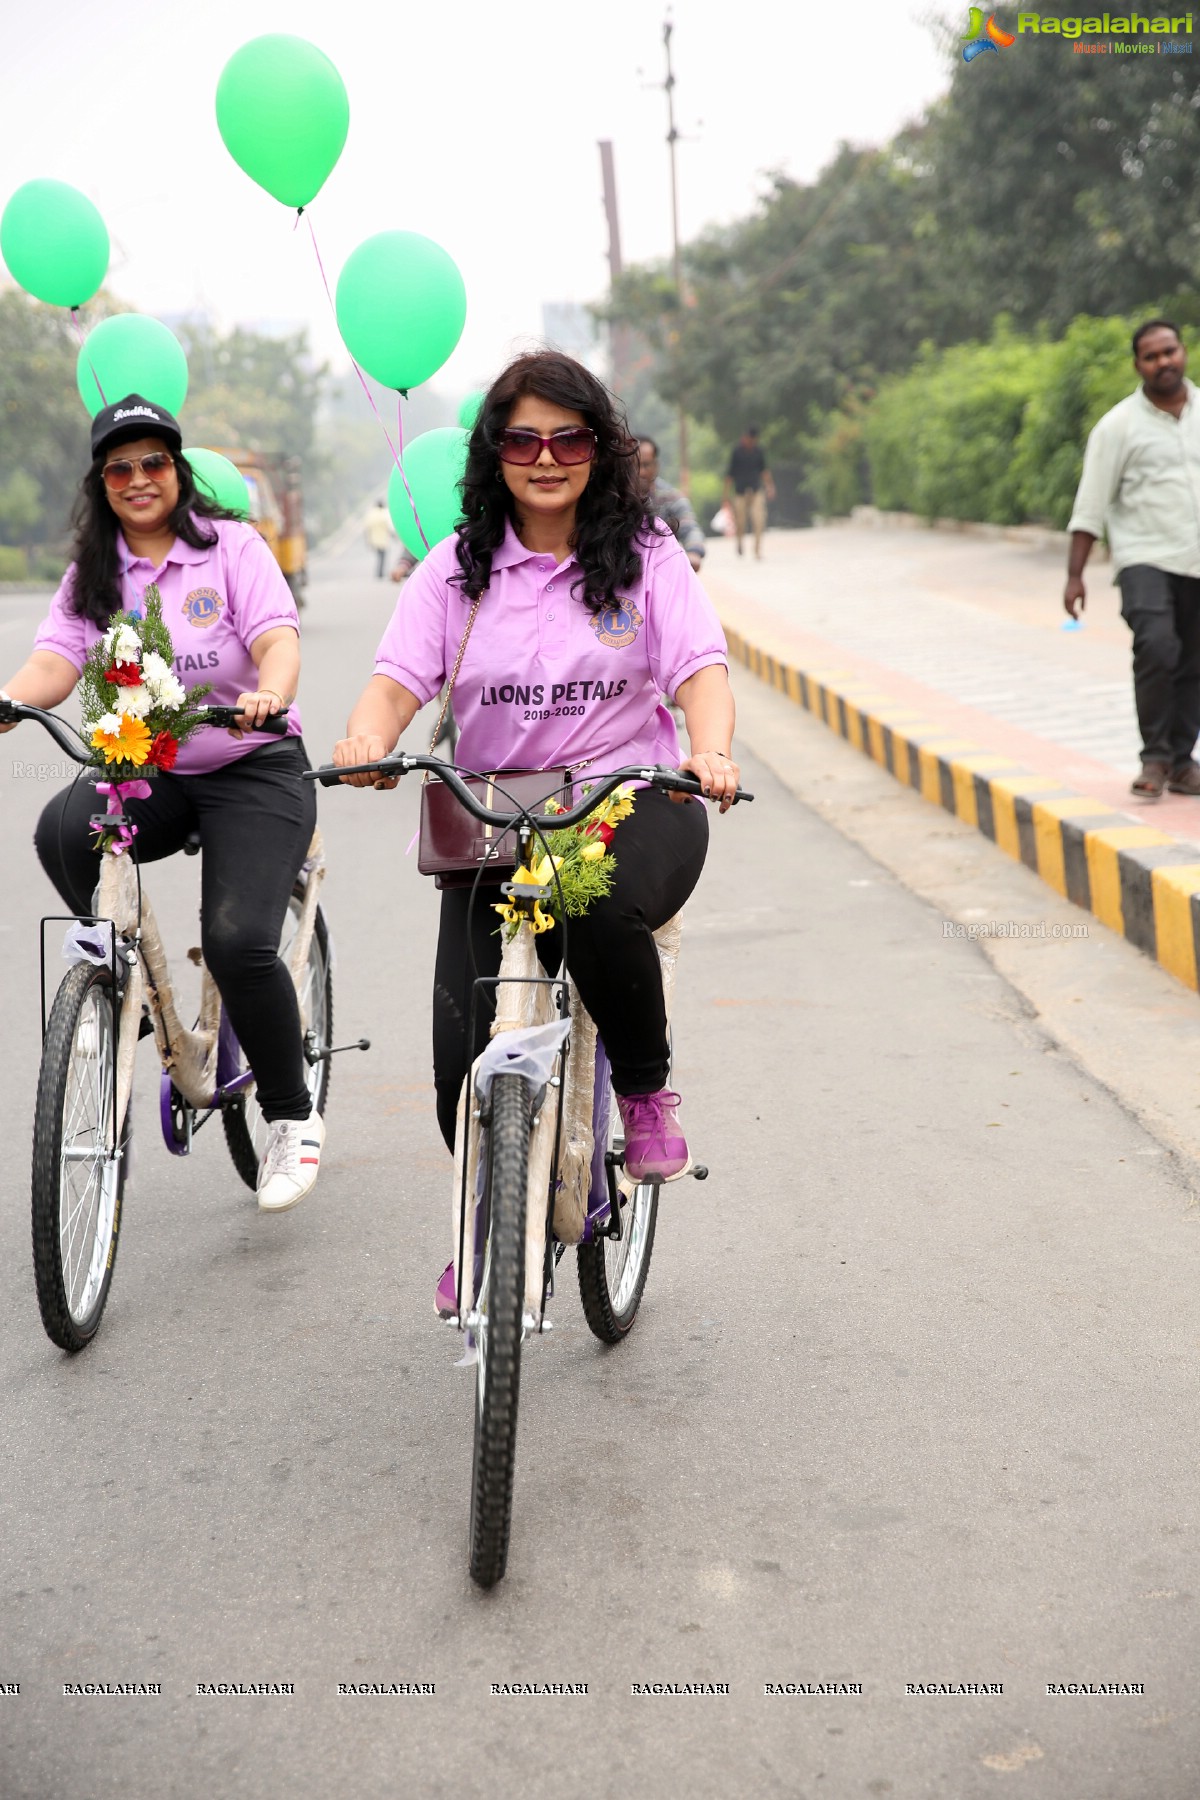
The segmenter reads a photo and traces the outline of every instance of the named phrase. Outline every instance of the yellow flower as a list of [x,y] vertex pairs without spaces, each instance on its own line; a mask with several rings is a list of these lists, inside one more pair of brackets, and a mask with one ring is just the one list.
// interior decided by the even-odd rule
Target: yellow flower
[[552,886],[554,873],[561,868],[564,858],[543,856],[530,868],[524,865],[516,869],[513,878],[514,884],[541,886]]
[[[552,915],[543,911],[539,902],[535,901],[532,918],[512,900],[493,904],[493,910],[497,911],[506,924],[517,925],[527,920],[533,934],[539,934],[553,928],[555,921]],[[564,858],[542,856],[532,869],[525,865],[520,866],[513,872],[512,886],[548,887],[552,885],[554,873],[562,867]]]
[[144,721],[129,714],[123,714],[120,718],[118,733],[111,733],[97,727],[92,733],[91,745],[103,752],[106,763],[126,761],[138,766],[145,763],[152,740],[151,732]]
[[597,861],[605,855],[605,847],[602,841],[596,839],[583,845],[579,851],[579,860],[590,862]]
[[611,827],[617,824],[632,812],[634,805],[634,791],[631,784],[624,784],[618,789],[590,815],[588,823],[602,823]]

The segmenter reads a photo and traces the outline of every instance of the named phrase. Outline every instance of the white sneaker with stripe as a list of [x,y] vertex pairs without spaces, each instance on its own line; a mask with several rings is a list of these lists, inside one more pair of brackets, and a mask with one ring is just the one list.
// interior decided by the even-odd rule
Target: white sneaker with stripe
[[258,1209],[270,1212],[282,1211],[294,1206],[313,1186],[316,1181],[325,1134],[323,1119],[314,1112],[307,1120],[278,1120],[270,1125],[267,1147],[260,1167],[257,1186]]

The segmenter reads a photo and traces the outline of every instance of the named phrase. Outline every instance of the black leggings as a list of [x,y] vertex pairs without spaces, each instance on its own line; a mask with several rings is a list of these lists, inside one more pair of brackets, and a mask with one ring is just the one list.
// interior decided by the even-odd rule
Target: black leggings
[[[292,977],[277,953],[288,900],[311,839],[316,819],[315,790],[298,777],[308,763],[298,738],[259,748],[220,769],[197,775],[158,774],[148,799],[127,801],[125,810],[138,828],[136,843],[139,864],[148,864],[179,851],[190,831],[199,831],[202,851],[201,948],[237,1037],[256,1076],[259,1102],[266,1120],[308,1117],[311,1107],[301,1043],[299,1012]],[[105,807],[90,780],[82,779],[50,801],[37,823],[34,842],[41,863],[69,909],[88,915],[99,866],[87,820]]]
[[[700,878],[708,845],[708,819],[702,802],[675,803],[648,787],[636,793],[634,811],[617,826],[612,845],[617,867],[612,891],[583,917],[568,922],[569,969],[609,1055],[614,1088],[620,1094],[654,1093],[665,1085],[669,1071],[669,1052],[660,965],[652,934],[682,908]],[[490,908],[501,898],[498,886],[480,886],[471,905],[471,889],[443,890],[433,998],[433,1052],[438,1123],[445,1141],[452,1150],[460,1093],[468,1068],[486,1044],[494,1009],[489,990],[482,991],[477,1005],[475,1042],[469,1049],[466,1040],[473,975],[468,950],[468,929],[479,976],[496,976],[501,958],[500,919]],[[536,939],[541,964],[553,974],[562,962],[561,933],[557,928]]]

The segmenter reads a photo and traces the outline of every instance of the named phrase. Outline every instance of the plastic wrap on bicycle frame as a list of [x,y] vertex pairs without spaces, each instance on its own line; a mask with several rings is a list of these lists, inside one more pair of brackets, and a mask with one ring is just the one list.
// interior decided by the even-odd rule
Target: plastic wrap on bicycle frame
[[98,966],[112,966],[113,960],[111,937],[111,927],[106,924],[86,923],[77,919],[68,926],[64,936],[62,950],[63,959],[73,966],[83,961]]
[[475,1091],[481,1100],[486,1101],[496,1074],[517,1074],[540,1088],[549,1080],[554,1071],[555,1061],[570,1029],[570,1019],[557,1019],[545,1024],[506,1032],[492,1039],[478,1058],[474,1079]]

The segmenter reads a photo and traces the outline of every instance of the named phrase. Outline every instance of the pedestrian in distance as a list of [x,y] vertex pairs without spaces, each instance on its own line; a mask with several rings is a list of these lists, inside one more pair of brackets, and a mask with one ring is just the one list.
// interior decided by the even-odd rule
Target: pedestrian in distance
[[637,480],[650,514],[663,520],[681,544],[694,571],[700,572],[706,552],[705,536],[689,500],[659,475],[659,446],[653,438],[641,435],[638,439]]
[[1158,799],[1164,791],[1200,796],[1200,768],[1192,756],[1200,730],[1200,407],[1195,386],[1185,377],[1187,356],[1176,325],[1156,317],[1141,324],[1133,335],[1133,362],[1142,384],[1099,419],[1089,437],[1070,524],[1070,548],[1063,608],[1074,619],[1087,604],[1083,574],[1093,544],[1103,532],[1108,539],[1123,617],[1132,631],[1135,704],[1142,741],[1142,767],[1130,790],[1141,799]]
[[[257,1083],[258,1104],[271,1130],[258,1178],[258,1205],[267,1213],[289,1209],[314,1186],[324,1139],[323,1121],[312,1112],[295,985],[278,951],[289,898],[313,836],[316,812],[294,699],[301,668],[296,601],[260,533],[198,492],[177,421],[161,407],[131,394],[99,411],[91,425],[91,458],[76,503],[74,557],[35,637],[34,651],[0,696],[49,710],[65,701],[80,680],[88,653],[125,613],[141,616],[147,588],[156,585],[175,654],[174,678],[185,687],[198,677],[210,685],[209,704],[239,708],[247,729],[201,731],[183,743],[171,766],[157,769],[148,797],[128,799],[125,809],[137,832],[137,860],[145,864],[183,850],[191,831],[199,831],[202,855],[202,953]],[[89,916],[101,853],[89,824],[97,803],[92,783],[79,779],[51,798],[36,826],[35,846],[43,867],[73,914]],[[266,738],[248,728],[288,707],[287,735]]]
[[417,565],[418,559],[408,547],[403,546],[392,568],[390,578],[393,583],[402,584],[412,572]]
[[394,532],[389,512],[384,500],[380,499],[374,505],[368,514],[365,531],[366,542],[376,556],[376,577],[381,580],[384,576],[387,554]]
[[[470,436],[463,485],[463,524],[433,548],[404,585],[369,679],[332,758],[341,767],[379,760],[459,664],[454,690],[460,733],[457,761],[471,770],[576,769],[584,783],[630,764],[667,764],[694,775],[722,814],[733,802],[739,773],[731,754],[734,712],[724,636],[711,603],[667,526],[648,518],[638,482],[636,448],[613,396],[584,365],[555,350],[518,357],[490,386]],[[680,1096],[668,1090],[669,1055],[662,981],[652,933],[681,909],[700,877],[708,846],[708,808],[645,787],[622,824],[613,890],[569,926],[568,965],[607,1049],[625,1126],[627,1164],[643,1179],[679,1173],[689,1156],[676,1113]],[[443,889],[434,981],[434,1066],[438,1119],[446,1145],[453,1147],[461,1083],[488,1038],[486,1007],[478,1008],[476,1043],[466,1041],[473,975],[495,975],[502,950],[493,910],[501,888],[484,883],[473,908],[469,888]],[[664,693],[680,701],[691,747],[684,757]],[[561,957],[557,928],[537,939],[544,964]],[[355,774],[347,782],[371,786],[375,776]]]
[[722,492],[722,504],[731,506],[735,528],[737,554],[743,555],[743,539],[748,530],[753,532],[755,557],[761,560],[763,535],[767,520],[767,503],[776,499],[775,485],[760,444],[757,427],[748,426],[731,452]]

